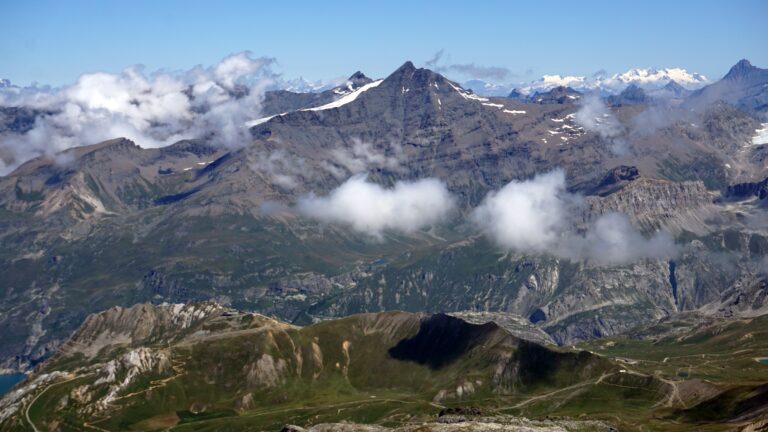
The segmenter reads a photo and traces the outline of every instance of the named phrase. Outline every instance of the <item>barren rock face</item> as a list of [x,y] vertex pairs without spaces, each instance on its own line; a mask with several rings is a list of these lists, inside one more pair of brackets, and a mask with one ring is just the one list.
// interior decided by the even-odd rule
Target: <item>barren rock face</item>
[[128,308],[116,307],[100,313],[89,316],[65,347],[64,352],[69,355],[80,351],[90,358],[95,356],[104,348],[111,345],[133,347],[173,340],[188,332],[205,319],[222,314],[226,309],[215,303],[194,305],[166,304],[157,306],[149,304],[139,304]]
[[610,212],[619,212],[628,215],[637,226],[650,233],[663,228],[677,234],[685,230],[706,233],[708,229],[706,219],[716,212],[713,203],[716,195],[706,189],[702,182],[671,182],[640,178],[629,182],[622,189],[602,197],[587,197],[583,222],[588,222]]

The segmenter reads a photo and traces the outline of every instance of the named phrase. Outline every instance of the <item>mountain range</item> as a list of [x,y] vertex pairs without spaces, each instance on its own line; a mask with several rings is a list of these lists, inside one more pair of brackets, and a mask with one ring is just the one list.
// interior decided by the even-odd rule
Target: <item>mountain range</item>
[[706,76],[679,68],[634,68],[622,73],[608,75],[602,71],[590,77],[584,76],[562,75],[545,75],[537,79],[524,84],[499,84],[491,83],[480,80],[471,80],[464,83],[464,87],[472,90],[476,93],[485,96],[507,96],[513,91],[528,96],[549,91],[557,87],[569,87],[580,92],[598,92],[604,95],[615,95],[632,85],[639,87],[646,91],[657,90],[672,82],[688,90],[695,90],[711,83]]
[[[31,159],[0,179],[0,296],[0,363],[5,370],[32,372],[28,381],[0,402],[2,428],[89,426],[102,430],[245,427],[251,416],[263,417],[262,428],[279,428],[278,411],[321,398],[339,409],[349,402],[355,421],[399,427],[437,404],[449,416],[468,416],[496,424],[514,421],[483,400],[502,393],[513,414],[571,416],[581,408],[595,415],[595,424],[522,425],[570,430],[613,427],[605,407],[579,407],[576,395],[616,394],[610,410],[657,413],[628,419],[629,430],[651,422],[661,429],[724,422],[741,427],[758,418],[765,391],[756,377],[762,364],[744,356],[742,373],[707,372],[701,382],[680,384],[679,364],[647,355],[638,341],[657,340],[668,358],[678,355],[666,329],[680,327],[680,340],[703,341],[714,351],[716,332],[741,336],[750,356],[760,358],[759,332],[768,308],[768,148],[762,137],[766,128],[768,72],[742,60],[717,82],[673,69],[616,75],[624,90],[606,97],[562,85],[506,97],[483,97],[437,73],[406,62],[387,77],[373,80],[358,71],[338,86],[320,92],[266,91],[257,117],[246,119],[247,141],[238,146],[220,145],[208,134],[160,148],[143,148],[122,137]],[[23,135],[50,112],[19,106],[1,108],[0,133]],[[305,425],[345,418],[319,408],[295,418]],[[571,395],[559,406],[543,395],[562,391]],[[465,409],[469,404],[493,411],[493,419]],[[748,356],[729,346],[717,355]],[[635,388],[643,398],[621,393],[622,386]],[[641,362],[642,370],[621,361],[626,357]],[[380,412],[362,399],[383,401]],[[707,418],[706,406],[722,408]],[[700,334],[704,322],[714,334]]]

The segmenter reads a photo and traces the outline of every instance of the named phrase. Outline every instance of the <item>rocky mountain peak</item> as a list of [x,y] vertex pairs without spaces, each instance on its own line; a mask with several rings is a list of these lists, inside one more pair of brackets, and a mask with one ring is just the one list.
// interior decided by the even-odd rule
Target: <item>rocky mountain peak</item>
[[411,61],[407,61],[391,74],[394,75],[400,73],[411,72],[417,69]]
[[674,80],[670,80],[663,88],[667,90],[674,91],[676,92],[685,90],[685,88],[683,87],[678,83]]
[[348,79],[348,80],[354,82],[352,83],[365,82],[371,82],[372,80],[363,73],[361,71],[357,71],[351,75]]
[[428,90],[431,85],[434,91],[441,92],[447,91],[451,89],[447,84],[447,79],[441,75],[429,69],[423,68],[416,68],[412,62],[408,61],[383,80],[379,88],[386,92],[396,94],[413,94]]
[[520,100],[524,100],[526,99],[526,95],[522,93],[519,89],[513,89],[509,94],[507,97],[511,99]]
[[548,91],[535,93],[530,99],[536,103],[545,104],[563,104],[568,102],[572,102],[581,97],[581,93],[568,86],[557,86]]
[[613,184],[617,183],[621,181],[631,181],[636,179],[640,176],[639,172],[637,168],[633,166],[621,165],[609,171],[606,175],[601,182],[601,185],[606,185]]
[[684,96],[690,94],[690,91],[684,87],[674,80],[671,80],[661,89],[676,97]]
[[760,71],[760,69],[754,66],[746,59],[742,59],[731,68],[724,78],[730,80],[741,80],[747,78],[755,72]]
[[647,96],[645,91],[640,87],[635,84],[630,84],[627,88],[622,91],[618,96],[612,98],[612,104],[617,105],[642,104],[647,102]]
[[[411,61],[407,61],[397,69],[385,79],[385,82],[391,80],[396,80],[401,81],[405,79],[409,79],[414,77],[418,72],[423,71],[429,71],[426,69],[420,69],[415,67]],[[428,72],[432,73],[431,71]]]
[[753,66],[747,59],[740,61],[730,69],[723,79],[694,92],[686,102],[687,106],[699,110],[705,110],[718,101],[723,101],[745,111],[762,115],[768,108],[768,86],[768,70]]
[[605,196],[609,195],[623,188],[626,184],[639,178],[640,176],[638,169],[634,166],[620,165],[608,171],[599,183],[590,193],[594,195]]

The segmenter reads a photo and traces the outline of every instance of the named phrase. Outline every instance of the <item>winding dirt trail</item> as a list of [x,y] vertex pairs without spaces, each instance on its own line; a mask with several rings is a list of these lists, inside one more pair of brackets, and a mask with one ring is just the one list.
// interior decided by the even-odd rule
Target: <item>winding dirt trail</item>
[[520,408],[525,406],[533,402],[538,400],[545,399],[553,395],[563,392],[571,390],[589,385],[595,385],[600,383],[608,376],[613,375],[613,373],[604,373],[600,377],[593,381],[587,381],[579,383],[566,387],[550,392],[532,397],[512,406],[511,408]]
[[39,430],[31,419],[29,413],[31,408],[43,394],[44,394],[51,388],[55,386],[67,383],[75,380],[81,378],[91,375],[92,373],[83,375],[75,376],[66,380],[53,383],[49,385],[39,393],[32,400],[27,406],[25,410],[25,417],[27,421],[35,432],[40,432]]

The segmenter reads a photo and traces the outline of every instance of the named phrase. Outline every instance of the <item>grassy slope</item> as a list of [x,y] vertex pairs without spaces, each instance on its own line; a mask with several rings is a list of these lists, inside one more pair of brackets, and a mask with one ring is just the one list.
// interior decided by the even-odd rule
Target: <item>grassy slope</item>
[[[511,414],[537,418],[549,416],[586,417],[606,420],[625,430],[691,430],[721,431],[733,427],[725,422],[760,405],[768,393],[758,387],[768,380],[768,367],[753,360],[767,349],[768,317],[725,324],[714,322],[683,333],[684,337],[668,336],[671,328],[693,324],[669,323],[637,331],[647,339],[610,338],[586,343],[580,346],[614,360],[615,367],[603,360],[593,361],[591,370],[573,354],[562,356],[541,376],[529,371],[529,379],[503,391],[493,391],[489,385],[478,385],[476,393],[457,399],[433,403],[433,398],[440,389],[451,389],[466,381],[489,383],[492,379],[491,365],[498,354],[522,352],[530,347],[484,344],[482,350],[470,351],[445,367],[436,369],[411,361],[396,360],[387,354],[389,348],[418,332],[418,321],[408,320],[387,328],[356,315],[303,328],[285,328],[279,331],[260,331],[213,339],[197,344],[180,343],[172,348],[173,358],[184,365],[184,374],[148,392],[119,401],[109,415],[93,425],[108,430],[277,430],[285,423],[308,425],[323,422],[349,421],[393,425],[430,420],[444,406],[479,406],[487,413]],[[55,405],[86,378],[53,386],[30,408],[30,416],[41,431],[48,424],[75,427],[83,421],[66,409],[53,415]],[[279,385],[267,387],[249,381],[247,368],[266,355],[285,360],[287,369],[298,372],[287,375]],[[312,361],[309,349],[314,342],[322,349],[322,367]],[[665,404],[674,386],[678,386],[681,398]],[[527,350],[525,356],[546,365],[546,358]],[[132,386],[135,392],[149,386],[149,377]],[[255,321],[239,323],[244,329],[258,325]],[[248,393],[253,400],[245,407],[241,402]],[[349,367],[342,345],[348,341]],[[302,352],[303,362],[297,362],[295,352]],[[398,313],[383,314],[391,321]],[[689,377],[677,376],[683,370]]]

